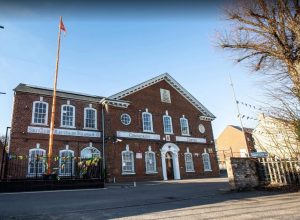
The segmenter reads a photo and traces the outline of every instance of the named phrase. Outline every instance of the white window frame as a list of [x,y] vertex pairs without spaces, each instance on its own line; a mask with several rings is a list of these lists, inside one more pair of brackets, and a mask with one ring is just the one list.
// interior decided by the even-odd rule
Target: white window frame
[[[126,125],[130,125],[131,121],[131,116],[127,113],[123,113],[120,117],[120,119],[122,124],[128,126]],[[123,116],[124,117],[128,117],[129,120],[128,123],[124,123],[124,121],[122,121]]]
[[[84,107],[84,129],[90,129],[97,130],[97,110],[94,108],[90,107],[86,107],[85,109]],[[87,116],[87,111],[90,110],[94,111],[95,115],[94,122],[95,120],[95,126],[93,127],[88,127],[86,122]]]
[[[164,133],[165,134],[173,134],[172,118],[172,117],[168,115],[164,115],[163,118]],[[169,118],[170,122],[170,131],[166,131],[166,129],[165,118]]]
[[203,163],[204,169],[204,171],[212,171],[211,167],[210,156],[208,153],[203,153],[202,156]]
[[[142,118],[143,132],[153,132],[153,125],[152,114],[148,112],[148,109],[146,109],[146,111],[142,113]],[[151,125],[151,129],[145,129],[145,126],[144,115],[149,115]]]
[[[101,154],[100,150],[99,150],[96,148],[92,146],[91,147],[91,143],[90,146],[86,147],[85,148],[81,150],[80,154],[80,158],[83,159],[88,159],[97,158],[101,158]],[[83,152],[85,151],[89,151],[87,150],[91,150],[94,152],[91,152],[91,157],[87,157],[83,156]]]
[[[61,127],[70,128],[75,128],[75,106],[69,104],[65,104],[61,106]],[[63,109],[65,107],[69,107],[73,108],[73,113],[74,113],[72,117],[73,119],[73,123],[70,127],[70,125],[63,125],[63,112],[64,114]]]
[[[66,149],[64,150],[60,150],[59,153],[59,175],[64,176],[71,176],[72,172],[74,174],[74,164],[75,166],[74,159],[74,151],[72,150]],[[62,159],[62,157],[63,159],[62,154],[66,152],[70,152],[71,153],[71,157],[70,159],[71,165],[69,166],[71,166],[69,170],[71,171],[69,172],[64,172],[62,169],[62,161],[63,163]],[[65,159],[69,160],[68,158]],[[69,163],[69,161],[66,162]],[[71,170],[72,168],[72,171]]]
[[[41,125],[48,125],[48,106],[49,106],[47,102],[41,101],[35,101],[33,102],[32,115],[32,124]],[[45,119],[45,123],[42,123],[34,122],[35,118],[35,115],[36,105],[38,103],[46,104],[46,108]]]
[[[122,175],[128,175],[135,174],[134,158],[134,154],[132,150],[131,152],[129,149],[129,145],[126,145],[126,150],[122,151],[121,155],[122,159],[122,165],[121,163],[122,169]],[[132,166],[130,170],[128,169],[129,170],[124,170],[124,168],[128,165],[125,163],[130,162],[131,162]],[[125,158],[126,157],[131,159],[131,161],[126,161]]]
[[[194,165],[193,157],[192,153],[189,152],[189,148],[187,148],[187,152],[184,153],[185,164],[186,172],[195,172]],[[192,160],[190,161],[186,160],[189,158]],[[191,167],[189,170],[188,167]]]
[[[187,120],[184,116],[180,118],[180,120],[181,134],[184,136],[190,136],[189,128],[189,124],[188,119]],[[187,122],[186,123],[186,129],[187,127],[186,131],[188,132],[184,132],[183,121]]]
[[[44,174],[45,174],[46,162],[46,150],[42,149],[39,148],[39,145],[37,145],[37,147],[29,150],[28,165],[28,169],[27,176],[30,177],[41,176]],[[42,155],[41,160],[42,161],[38,163],[38,168],[35,167],[36,163],[35,160],[36,162],[35,156],[33,159],[31,156],[32,152],[35,152],[33,151],[41,152],[41,154],[34,153],[36,154],[33,155]],[[33,168],[34,172],[31,173],[31,163],[33,160]],[[39,169],[40,164],[42,167],[41,172],[36,172],[36,169],[40,170]]]
[[[151,145],[150,147],[149,145],[148,150],[149,151],[145,152],[145,160],[146,174],[154,174],[158,173],[157,171],[156,158],[155,151],[154,153],[151,149]],[[150,170],[148,164],[149,163],[151,162],[153,164],[153,170]],[[149,160],[152,159],[148,156],[152,155],[153,160],[151,161]]]

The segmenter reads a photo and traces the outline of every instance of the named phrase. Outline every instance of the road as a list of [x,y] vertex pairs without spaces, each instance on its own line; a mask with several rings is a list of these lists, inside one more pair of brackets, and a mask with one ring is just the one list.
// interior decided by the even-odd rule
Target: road
[[223,178],[210,178],[212,179],[189,180],[162,182],[137,183],[136,187],[109,186],[105,189],[76,190],[68,191],[37,192],[0,194],[0,219],[110,219],[114,218],[131,219],[300,219],[299,206],[300,208],[300,193],[292,193],[282,194],[258,191],[244,192],[237,193],[228,191],[228,186],[227,179]]

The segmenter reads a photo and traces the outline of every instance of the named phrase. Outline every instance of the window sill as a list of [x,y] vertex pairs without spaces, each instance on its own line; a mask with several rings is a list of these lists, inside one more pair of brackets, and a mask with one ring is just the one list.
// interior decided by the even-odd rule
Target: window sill
[[150,175],[153,174],[158,174],[158,172],[156,171],[154,172],[147,172],[145,173],[149,175],[150,173]]
[[76,127],[74,126],[60,126],[60,128],[71,128],[76,129]]
[[87,130],[99,130],[96,128],[91,128],[85,127],[82,129]]
[[181,134],[181,136],[192,136],[189,134]]
[[186,173],[195,173],[195,169],[194,171],[186,171]]
[[204,170],[204,172],[212,172],[212,170]]
[[163,134],[168,135],[174,135],[174,133],[168,133],[166,132]]
[[31,125],[35,125],[46,126],[50,126],[48,124],[36,123],[31,123]]
[[137,173],[133,172],[131,173],[127,172],[129,173],[123,173],[122,171],[122,175],[135,175]]
[[145,133],[154,133],[154,131],[142,131]]

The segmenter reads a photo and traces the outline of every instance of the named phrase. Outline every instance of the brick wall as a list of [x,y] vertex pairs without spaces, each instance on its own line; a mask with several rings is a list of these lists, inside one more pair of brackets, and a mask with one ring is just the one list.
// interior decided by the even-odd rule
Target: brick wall
[[226,160],[227,171],[229,182],[230,185],[232,190],[239,190],[250,189],[258,186],[259,184],[258,172],[257,165],[258,161],[254,158],[243,158],[231,157]]

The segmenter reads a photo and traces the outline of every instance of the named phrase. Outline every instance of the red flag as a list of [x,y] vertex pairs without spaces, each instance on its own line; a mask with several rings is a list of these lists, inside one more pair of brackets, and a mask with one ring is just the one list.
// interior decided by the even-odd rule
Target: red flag
[[66,33],[66,29],[63,23],[62,18],[60,21],[60,29]]

